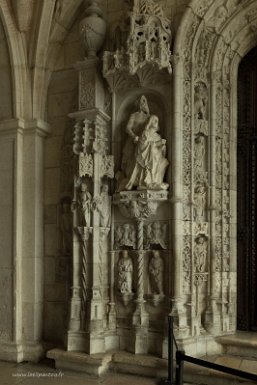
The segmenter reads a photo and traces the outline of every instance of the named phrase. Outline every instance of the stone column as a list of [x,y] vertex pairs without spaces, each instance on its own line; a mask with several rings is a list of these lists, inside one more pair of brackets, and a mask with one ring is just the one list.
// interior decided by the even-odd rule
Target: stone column
[[217,83],[215,79],[215,75],[214,74],[212,79],[211,94],[211,108],[212,114],[210,122],[210,150],[211,154],[210,159],[210,168],[209,172],[210,176],[209,181],[210,196],[209,207],[209,214],[210,238],[210,259],[209,263],[210,265],[209,269],[210,279],[210,286],[208,302],[208,307],[205,313],[205,318],[204,323],[205,329],[211,333],[216,334],[220,329],[220,315],[217,308],[217,302],[216,283],[217,277],[219,273],[216,272],[216,260],[215,256],[216,252],[215,248],[216,244],[216,231],[215,226],[217,213],[216,212],[216,133],[215,129],[216,125],[216,105]]
[[50,129],[45,122],[35,120],[27,121],[20,119],[13,119],[0,124],[0,172],[2,187],[0,194],[2,221],[0,236],[0,242],[3,257],[0,262],[1,301],[2,307],[0,321],[0,359],[20,362],[25,360],[38,361],[43,354],[43,350],[41,345],[42,333],[43,305],[43,141]]
[[133,344],[131,347],[131,351],[136,354],[142,354],[148,352],[148,336],[149,316],[145,309],[144,290],[144,265],[145,251],[141,249],[137,251],[137,297],[135,301],[136,305],[136,309],[133,315],[132,321],[134,332],[134,339]]
[[43,142],[44,138],[49,132],[49,127],[45,122],[32,120],[34,121],[23,122],[24,126],[23,133],[23,175],[22,179],[23,187],[23,197],[22,224],[23,228],[22,241],[22,308],[23,330],[23,338],[27,339],[32,354],[34,356],[38,355],[39,349],[38,344],[42,337],[43,305],[43,257],[44,253],[43,234]]
[[109,284],[110,290],[110,300],[109,305],[108,322],[109,330],[116,332],[116,311],[115,307],[116,307],[114,295],[114,285],[115,277],[114,273],[115,263],[115,251],[112,251],[108,254],[110,254],[109,275],[110,273],[110,286]]
[[172,304],[171,313],[175,318],[175,328],[177,328],[178,335],[184,336],[188,334],[187,317],[183,303],[183,281],[181,278],[183,275],[183,224],[183,146],[183,138],[181,129],[183,122],[181,103],[183,90],[181,86],[182,82],[183,62],[181,57],[174,57],[173,80],[174,118],[173,122],[174,126],[172,141],[171,140],[172,148],[171,152],[172,156],[171,162],[172,166],[172,186],[173,196],[171,200],[171,214],[172,242],[171,247],[174,264],[174,269],[173,273],[174,281],[174,285],[172,295]]

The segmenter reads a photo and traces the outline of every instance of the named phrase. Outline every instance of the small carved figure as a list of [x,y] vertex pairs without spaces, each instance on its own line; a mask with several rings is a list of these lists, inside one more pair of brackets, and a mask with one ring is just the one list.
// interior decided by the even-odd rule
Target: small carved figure
[[159,128],[159,118],[155,115],[151,115],[138,141],[134,156],[131,163],[132,165],[131,172],[125,184],[125,189],[130,190],[134,187],[138,189],[149,189],[160,190],[168,188],[168,184],[163,182],[166,169],[169,163],[165,157],[166,153],[166,140],[161,138],[161,137],[157,132]]
[[133,271],[133,265],[131,257],[128,255],[128,251],[126,250],[121,251],[122,255],[120,258],[118,262],[118,286],[120,293],[125,294],[131,294],[132,292]]
[[61,220],[60,227],[62,234],[62,245],[64,254],[71,254],[72,238],[72,220],[70,203],[67,201],[63,200],[61,204]]
[[152,244],[160,244],[164,249],[165,247],[165,237],[166,233],[163,231],[164,229],[160,222],[154,222],[152,225]]
[[150,261],[149,266],[149,275],[152,293],[155,294],[163,294],[163,271],[164,267],[163,265],[163,261],[158,250],[153,250],[153,255]]
[[124,246],[136,248],[136,236],[134,226],[126,223],[121,226],[119,226],[115,227],[115,248],[118,249],[123,247]]
[[115,68],[119,69],[123,67],[124,63],[124,49],[122,46],[121,49],[117,49],[113,56],[114,60],[114,64]]
[[205,186],[201,185],[198,185],[195,189],[195,220],[198,221],[203,221],[204,219],[204,214],[206,203],[206,190]]
[[91,223],[91,212],[92,196],[88,190],[88,187],[86,183],[81,183],[80,191],[79,196],[80,208],[83,216],[84,224],[85,226],[90,227]]
[[204,236],[200,236],[196,238],[196,242],[194,250],[194,255],[195,267],[197,272],[204,272],[205,270],[206,261],[207,253],[207,248],[206,237]]
[[135,244],[135,231],[132,225],[126,224],[124,224],[123,229],[122,240],[121,238],[122,245],[127,246],[134,246]]
[[121,226],[117,226],[115,227],[114,236],[114,245],[115,249],[119,249],[121,244],[122,234],[122,228]]
[[195,117],[198,119],[206,119],[207,98],[207,92],[206,88],[204,84],[200,83],[195,88],[195,100],[194,104],[195,112]]
[[150,245],[159,245],[164,249],[166,249],[168,245],[167,244],[167,224],[165,223],[161,224],[163,223],[156,221],[148,224],[145,229],[145,247],[150,249]]
[[99,212],[100,218],[100,226],[103,227],[110,227],[111,211],[111,198],[108,194],[109,189],[107,184],[103,184],[101,189],[101,193],[96,203],[96,207]]

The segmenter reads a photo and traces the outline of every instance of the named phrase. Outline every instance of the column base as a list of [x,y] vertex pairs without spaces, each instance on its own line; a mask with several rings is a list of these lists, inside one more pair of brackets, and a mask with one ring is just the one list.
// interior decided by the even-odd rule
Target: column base
[[133,336],[131,336],[128,348],[129,352],[136,354],[147,354],[148,352],[148,330],[144,328],[134,328],[134,330],[132,329]]
[[5,342],[7,343],[2,342],[0,348],[0,360],[20,363],[21,362],[26,361],[38,363],[44,356],[44,351],[43,346],[39,343],[30,343],[24,344],[12,342]]
[[215,312],[210,309],[205,312],[204,327],[207,332],[213,335],[217,335],[221,334],[221,319],[220,314]]
[[70,351],[79,351],[87,353],[87,354],[104,353],[106,349],[105,348],[105,338],[100,336],[94,336],[94,335],[87,332],[78,331],[76,332],[72,331],[68,331],[67,340],[67,350]]

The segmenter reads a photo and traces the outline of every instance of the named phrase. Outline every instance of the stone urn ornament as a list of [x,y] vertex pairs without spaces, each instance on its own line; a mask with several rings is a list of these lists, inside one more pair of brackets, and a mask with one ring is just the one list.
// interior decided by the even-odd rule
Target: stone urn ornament
[[106,22],[103,18],[103,13],[99,5],[99,0],[91,0],[89,1],[85,1],[85,5],[87,5],[84,18],[80,21],[80,33],[82,38],[86,53],[86,57],[90,58],[94,58],[102,47],[105,39],[106,29]]

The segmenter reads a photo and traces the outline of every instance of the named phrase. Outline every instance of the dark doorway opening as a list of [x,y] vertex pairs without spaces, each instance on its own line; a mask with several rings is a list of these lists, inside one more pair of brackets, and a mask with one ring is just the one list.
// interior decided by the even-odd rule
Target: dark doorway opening
[[238,134],[237,157],[237,239],[237,288],[238,292],[237,299],[237,330],[257,331],[257,47],[249,52],[241,62],[239,67],[238,80]]

